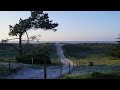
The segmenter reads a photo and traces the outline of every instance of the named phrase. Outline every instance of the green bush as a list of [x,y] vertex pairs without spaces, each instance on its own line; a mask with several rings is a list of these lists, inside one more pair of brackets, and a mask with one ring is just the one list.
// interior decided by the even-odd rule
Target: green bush
[[43,54],[36,54],[30,53],[28,54],[23,55],[20,57],[16,57],[16,61],[23,63],[30,64],[32,64],[32,57],[33,59],[33,63],[36,64],[44,64],[46,58],[46,63],[49,64],[51,64],[51,61],[49,56],[44,57],[46,56]]
[[103,73],[97,72],[93,72],[91,76],[93,80],[94,79],[120,79],[120,75],[119,74],[109,73]]
[[89,61],[88,67],[89,66],[94,66],[94,62],[93,61]]

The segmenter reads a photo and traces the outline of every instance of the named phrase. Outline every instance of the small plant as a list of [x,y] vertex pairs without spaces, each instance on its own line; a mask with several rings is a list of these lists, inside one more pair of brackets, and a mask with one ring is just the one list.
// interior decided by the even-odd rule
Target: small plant
[[120,79],[120,74],[118,73],[108,72],[110,73],[106,72],[107,73],[94,72],[93,74],[92,72],[91,78],[94,79]]
[[2,62],[3,60],[1,57],[0,61]]
[[93,61],[89,61],[88,67],[89,66],[94,66],[94,62]]

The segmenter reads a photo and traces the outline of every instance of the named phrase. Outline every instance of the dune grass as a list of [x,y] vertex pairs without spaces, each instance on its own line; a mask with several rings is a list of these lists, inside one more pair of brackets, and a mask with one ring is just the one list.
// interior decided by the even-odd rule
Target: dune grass
[[64,53],[66,57],[73,61],[79,60],[80,61],[80,65],[88,65],[89,63],[89,61],[93,61],[95,65],[120,65],[120,59],[112,57],[111,55],[112,49],[114,46],[114,44],[101,44],[103,43],[99,44],[89,44],[85,43],[87,44],[68,44],[63,46],[62,48],[64,49]]
[[63,76],[65,77],[60,79],[120,79],[120,72],[95,72],[93,73],[89,73],[81,75],[69,75]]
[[6,76],[11,73],[15,73],[20,67],[12,67],[11,66],[10,71],[8,67],[4,65],[0,65],[0,79],[5,79]]
[[3,74],[4,75],[8,72],[8,68],[4,67],[5,66],[0,66],[0,78]]
[[[98,44],[92,44],[86,43],[84,44],[68,44],[63,46],[64,52],[65,56],[74,62],[77,63],[78,60],[80,65],[81,66],[85,66],[90,68],[89,66],[91,61],[92,63],[93,61],[93,65],[94,67],[92,68],[91,66],[92,70],[94,68],[95,70],[95,67],[100,67],[100,66],[104,69],[106,70],[103,73],[100,69],[99,72],[86,72],[86,74],[73,74],[67,75],[63,78],[61,79],[120,79],[120,70],[119,72],[120,64],[120,59],[118,58],[116,58],[112,57],[111,52],[112,54],[112,48],[113,48],[115,44],[102,44],[104,43]],[[104,68],[104,66],[109,66],[110,69],[111,67],[110,71]],[[81,70],[82,69],[78,68],[78,69],[74,71],[76,72]],[[112,66],[116,71],[112,70]],[[85,72],[84,69],[83,71]],[[97,69],[96,71],[98,71]]]

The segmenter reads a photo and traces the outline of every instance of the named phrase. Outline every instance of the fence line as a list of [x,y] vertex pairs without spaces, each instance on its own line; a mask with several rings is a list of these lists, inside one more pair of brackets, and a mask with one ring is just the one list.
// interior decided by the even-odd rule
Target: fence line
[[[67,69],[65,70],[69,69],[68,70],[69,75],[70,74],[72,70],[73,70],[79,67],[80,65],[80,60],[70,60],[72,63],[69,62],[68,65],[64,66],[66,67],[64,69],[63,66],[62,61],[61,63],[60,60],[59,56],[58,59],[58,61],[54,59],[57,59],[57,58],[55,58],[53,59],[54,63],[57,63],[60,62],[60,72],[60,77],[64,76],[63,75],[63,70]],[[44,67],[44,79],[47,79],[47,61],[46,63],[47,60],[45,58]],[[11,59],[8,59],[8,62],[9,72],[11,68]],[[34,63],[34,58],[31,59],[32,63],[33,65]],[[64,72],[68,73],[66,71]],[[73,59],[73,58],[72,57],[72,59]],[[71,67],[72,67],[72,68],[71,69]]]

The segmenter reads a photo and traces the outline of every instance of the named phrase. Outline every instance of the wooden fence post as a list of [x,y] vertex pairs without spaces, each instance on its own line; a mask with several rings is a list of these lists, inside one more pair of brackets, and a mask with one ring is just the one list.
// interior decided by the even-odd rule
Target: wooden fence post
[[79,66],[79,59],[78,61],[78,68]]
[[76,60],[77,64],[77,68],[78,66],[78,60]]
[[9,72],[10,70],[10,58],[9,60]]
[[70,62],[69,64],[69,75],[70,73]]
[[54,65],[55,63],[55,57],[53,58],[54,60]]
[[45,56],[44,68],[44,79],[46,79],[46,58]]
[[77,60],[75,60],[76,67],[77,69]]
[[60,77],[62,77],[62,63],[61,61],[60,72]]
[[73,62],[73,70],[74,68],[74,60]]
[[32,65],[33,63],[33,57],[32,59]]

